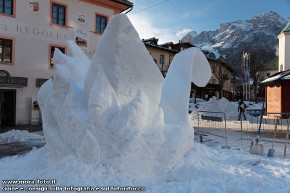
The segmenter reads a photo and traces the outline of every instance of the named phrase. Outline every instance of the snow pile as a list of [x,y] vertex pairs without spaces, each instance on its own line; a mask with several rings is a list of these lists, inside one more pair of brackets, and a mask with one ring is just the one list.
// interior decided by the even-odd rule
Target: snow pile
[[21,141],[32,140],[44,140],[44,136],[43,136],[36,134],[30,133],[26,130],[13,130],[3,133],[0,134],[0,139],[9,140]]
[[[196,110],[198,111],[202,111],[219,112],[224,112],[228,120],[237,120],[239,114],[238,110],[238,106],[229,101],[225,98],[222,98],[218,100],[216,97],[212,97],[210,100],[198,109]],[[196,111],[192,113],[193,114],[197,113],[196,112]]]
[[189,112],[191,112],[196,111],[199,107],[203,106],[207,101],[203,99],[199,98],[190,98],[189,103],[189,110],[188,108]]
[[[198,99],[196,104],[192,103],[194,99],[191,99],[191,104],[190,102],[189,110],[192,111],[191,114],[192,119],[197,119],[197,115],[198,111],[220,112],[221,112],[225,113],[226,119],[229,120],[237,120],[239,115],[238,106],[238,102],[231,102],[225,98],[222,98],[218,100],[216,97],[212,97],[209,101],[205,102],[203,100],[199,99]],[[253,110],[262,110],[263,102],[257,103],[253,103],[249,101],[244,101],[244,102],[247,106],[245,110],[246,110],[245,114],[247,118],[251,118],[251,114],[246,111]]]
[[199,86],[205,86],[212,75],[210,67],[203,53],[197,48],[188,49],[176,55],[173,60],[165,80],[140,39],[136,31],[126,16],[122,14],[112,17],[96,49],[92,63],[73,42],[68,42],[69,56],[62,54],[59,50],[54,53],[55,70],[53,80],[47,81],[41,88],[38,96],[43,115],[43,121],[44,133],[50,155],[56,160],[62,160],[72,156],[91,164],[102,164],[106,167],[113,167],[119,172],[135,178],[143,178],[160,174],[169,171],[175,164],[179,162],[190,149],[193,143],[193,131],[188,113],[188,98],[192,81]]

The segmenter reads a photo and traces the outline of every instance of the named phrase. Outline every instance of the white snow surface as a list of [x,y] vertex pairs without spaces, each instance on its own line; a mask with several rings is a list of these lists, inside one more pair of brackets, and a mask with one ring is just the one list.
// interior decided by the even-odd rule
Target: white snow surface
[[[237,120],[239,115],[238,106],[238,102],[231,102],[227,99],[225,98],[217,99],[214,95],[209,101],[205,101],[201,99],[197,99],[197,104],[193,104],[194,98],[192,98],[190,103],[189,110],[191,111],[191,115],[193,119],[198,118],[196,117],[198,112],[199,111],[220,112],[225,114],[226,119],[229,120]],[[246,110],[261,110],[262,108],[262,102],[256,104],[252,102],[248,101],[243,102],[247,105]],[[250,115],[246,113],[247,114],[245,114],[247,118],[250,118]]]
[[[178,54],[174,58],[165,81],[130,21],[125,14],[112,17],[96,48],[96,53],[91,62],[72,41],[68,45],[70,55],[65,55],[57,50],[54,55],[55,69],[52,80],[46,82],[39,91],[39,103],[42,110],[44,131],[47,147],[53,159],[58,161],[74,156],[87,163],[94,164],[102,164],[106,167],[114,167],[121,173],[140,179],[158,175],[167,172],[178,163],[191,148],[193,141],[193,130],[188,112],[188,98],[192,81],[199,86],[205,86],[212,75],[210,67],[203,53],[197,48],[191,48]],[[202,75],[199,70],[203,71]]]
[[286,75],[288,76],[285,76],[281,79],[285,80],[289,80],[290,79],[290,75]]
[[278,75],[268,78],[261,82],[262,83],[273,81],[279,79],[281,76],[281,74],[278,74]]
[[236,105],[232,103],[225,98],[222,98],[218,100],[216,97],[213,97],[202,106],[195,111],[192,112],[192,114],[197,113],[195,112],[200,111],[219,112],[223,112],[229,121],[230,120],[236,120],[238,117],[239,112],[238,111],[238,105]]
[[33,133],[29,133],[29,131],[25,130],[14,130],[13,128],[13,130],[3,133],[0,134],[0,140],[4,139],[5,140],[21,141],[32,140],[44,140],[44,136],[37,134]]
[[[142,83],[146,77],[142,75],[141,83],[130,73],[123,69],[115,69],[115,72],[128,77],[116,77],[102,66],[111,65],[116,67],[115,63],[108,64],[101,56],[95,56],[92,63],[73,44],[69,42],[70,56],[66,56],[56,51],[55,61],[59,61],[56,67],[53,80],[49,80],[42,86],[38,96],[43,114],[43,123],[46,146],[39,149],[34,149],[26,155],[7,157],[0,160],[0,180],[36,180],[41,179],[56,180],[56,184],[41,186],[50,188],[59,187],[74,187],[74,191],[52,191],[48,190],[44,192],[83,192],[80,187],[117,187],[145,187],[147,193],[188,193],[229,192],[238,193],[251,192],[256,193],[260,192],[269,193],[290,193],[290,159],[271,158],[252,155],[247,152],[230,149],[223,149],[219,146],[209,147],[193,142],[193,132],[188,117],[179,118],[178,114],[186,112],[189,105],[181,99],[190,96],[187,92],[190,82],[178,91],[181,81],[177,78],[184,77],[184,84],[193,77],[190,68],[195,68],[198,73],[194,79],[203,80],[204,72],[198,71],[203,68],[193,63],[194,59],[190,52],[199,57],[198,50],[190,50],[183,54],[181,66],[187,63],[194,67],[186,66],[184,70],[177,71],[173,70],[163,84],[162,78],[153,88],[157,93],[151,92],[146,83]],[[108,26],[103,38],[111,30],[125,42],[116,47],[115,53],[111,57],[122,56],[122,50],[116,51],[124,45],[132,45],[131,55],[138,51],[137,47],[142,45],[134,46],[140,39],[134,35],[132,27],[123,14],[110,19],[113,23],[120,19],[123,25]],[[139,65],[147,65],[141,70],[152,69],[154,62],[143,63],[143,57],[149,53],[140,54],[140,62],[134,64],[137,72]],[[118,90],[124,86],[131,86],[124,83],[129,80],[132,82],[132,89]],[[39,184],[20,185],[14,184],[13,187],[39,187]],[[127,55],[127,60],[121,64],[130,68],[131,58]],[[160,78],[156,72],[147,78],[156,81]],[[0,189],[9,186],[2,181]],[[104,48],[113,42],[101,43]],[[186,109],[178,107],[179,102],[182,106],[187,104]],[[171,92],[165,88],[170,88],[179,93]],[[213,100],[209,102],[219,105],[217,101]],[[222,98],[221,104],[228,103]],[[174,101],[173,105],[165,101]],[[125,36],[133,36],[130,40]],[[138,84],[138,90],[133,84]],[[117,43],[122,40],[114,39]],[[92,76],[91,71],[97,73]],[[109,191],[113,192],[125,192],[123,191]]]
[[[117,186],[122,187],[146,187],[146,193],[168,193],[172,192],[185,193],[206,193],[210,192],[223,193],[228,192],[239,193],[252,192],[257,193],[261,192],[266,193],[290,193],[290,159],[271,158],[252,155],[247,152],[230,149],[223,149],[219,146],[211,147],[195,143],[182,159],[167,173],[141,179],[136,179],[126,173],[121,172],[116,168],[111,165],[95,164],[86,163],[73,155],[68,156],[61,160],[57,161],[53,160],[49,154],[46,146],[40,149],[35,149],[24,156],[19,156],[7,157],[0,160],[0,176],[1,180],[35,180],[39,179],[56,180],[56,184],[52,185],[44,185],[48,187],[82,187],[88,186],[97,187]],[[41,186],[38,184],[33,185],[17,185],[21,187]],[[6,185],[1,184],[1,189]],[[67,192],[78,192],[76,191],[64,191]],[[109,191],[113,193],[119,191]],[[44,191],[47,192],[56,192],[54,191]],[[86,191],[77,191],[80,192],[88,192]]]

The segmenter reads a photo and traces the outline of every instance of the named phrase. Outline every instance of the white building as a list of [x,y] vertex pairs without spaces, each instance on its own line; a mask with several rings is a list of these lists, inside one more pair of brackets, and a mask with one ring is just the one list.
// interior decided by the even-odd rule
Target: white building
[[278,36],[279,40],[279,72],[289,70],[290,68],[290,21],[287,25]]
[[1,0],[0,3],[0,120],[2,126],[9,125],[29,124],[31,120],[32,102],[32,98],[37,95],[40,85],[45,81],[51,77],[53,66],[52,58],[55,47],[59,47],[62,52],[67,52],[66,44],[67,40],[75,40],[84,51],[91,58],[95,51],[95,47],[107,24],[109,19],[114,15],[123,12],[132,8],[133,4],[126,0]]

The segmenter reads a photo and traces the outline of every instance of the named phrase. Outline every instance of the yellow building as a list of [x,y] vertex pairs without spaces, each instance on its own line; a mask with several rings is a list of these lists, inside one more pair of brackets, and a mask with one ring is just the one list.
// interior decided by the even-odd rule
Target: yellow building
[[160,45],[158,45],[158,39],[154,38],[149,39],[143,40],[144,44],[146,47],[148,51],[159,68],[163,76],[165,77],[170,64],[173,58],[179,51],[169,48],[164,47]]
[[[206,55],[209,63],[212,69],[213,74],[209,82],[206,87],[201,88],[196,86],[192,83],[191,97],[193,98],[195,97],[207,99],[211,98],[213,96],[221,97],[225,97],[232,100],[231,84],[231,80],[233,69],[221,59],[217,60],[208,57],[207,53]],[[170,42],[162,45],[158,45],[158,39],[154,38],[143,40],[144,44],[163,75],[165,77],[170,64],[174,56],[181,51],[194,46],[192,44],[185,42],[180,42],[176,44]],[[223,90],[220,90],[222,86]]]

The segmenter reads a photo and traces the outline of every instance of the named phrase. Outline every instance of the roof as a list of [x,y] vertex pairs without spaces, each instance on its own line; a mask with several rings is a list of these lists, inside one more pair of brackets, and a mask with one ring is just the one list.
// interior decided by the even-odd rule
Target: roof
[[157,45],[148,43],[147,42],[143,42],[145,46],[147,46],[159,49],[164,50],[175,53],[178,53],[180,51],[172,49],[171,49]]
[[188,42],[180,42],[175,45],[181,44],[179,45],[189,45],[191,47],[197,47],[192,44]]
[[290,30],[290,23],[289,21],[285,28],[281,31],[281,33],[285,32],[289,32]]
[[233,73],[234,71],[232,67],[228,64],[222,61],[210,58],[207,58],[208,61],[210,61],[214,62],[219,63],[223,66],[228,70]]
[[154,44],[154,45],[158,45],[158,39],[154,37],[152,38],[146,39],[142,39],[143,43]]
[[131,6],[129,7],[133,6],[133,3],[129,1],[125,0],[111,0],[125,5]]
[[154,37],[146,39],[142,39],[143,42],[145,42],[153,40],[157,40],[158,42],[158,39]]
[[279,72],[274,74],[265,80],[260,83],[260,85],[264,86],[268,86],[275,85],[283,83],[290,83],[290,70],[286,70],[286,71]]
[[175,44],[172,42],[169,42],[159,45],[164,47],[168,46],[173,46]]

